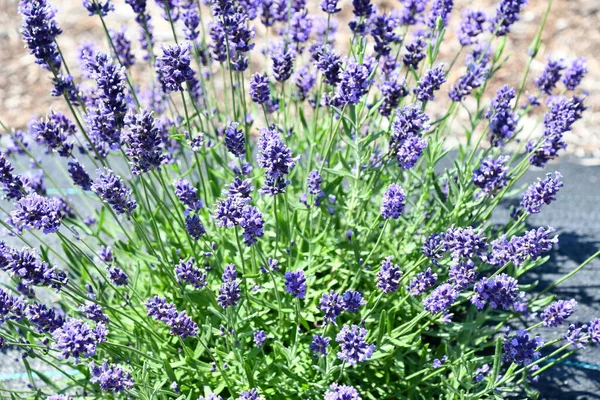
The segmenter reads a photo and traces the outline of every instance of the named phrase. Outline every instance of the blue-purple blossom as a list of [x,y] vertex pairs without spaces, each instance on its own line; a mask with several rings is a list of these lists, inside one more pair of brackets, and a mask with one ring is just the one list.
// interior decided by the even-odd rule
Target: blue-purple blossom
[[290,18],[289,27],[290,32],[289,33],[292,40],[297,43],[305,43],[309,38],[311,33],[313,22],[312,17],[308,15],[308,10],[302,10],[293,13]]
[[478,273],[473,262],[470,260],[460,260],[455,264],[450,267],[448,280],[454,284],[457,288],[462,289],[466,288],[475,282],[478,276]]
[[298,69],[295,75],[295,85],[297,89],[296,94],[299,100],[305,100],[308,96],[310,91],[316,83],[316,77],[309,66],[305,65]]
[[127,286],[128,284],[128,277],[125,273],[124,271],[117,267],[109,267],[107,271],[108,271],[108,275],[110,282],[116,286]]
[[497,36],[504,36],[510,32],[510,27],[519,20],[520,16],[521,8],[526,5],[528,0],[501,0],[496,8],[496,14],[491,18],[490,22],[489,31],[493,33]]
[[21,0],[18,10],[22,17],[22,31],[23,39],[37,63],[48,69],[54,70],[58,70],[61,65],[62,59],[55,41],[57,36],[62,32],[55,19],[56,11],[46,0]]
[[255,389],[251,389],[248,391],[244,391],[239,392],[240,395],[241,396],[234,400],[261,400],[264,398],[263,397],[259,395],[258,391]]
[[495,309],[508,310],[514,306],[516,302],[521,299],[523,293],[519,290],[518,281],[514,278],[504,273],[502,273],[490,278],[485,277],[475,284],[474,293],[471,298],[471,302],[479,309],[483,309],[486,304]]
[[343,105],[354,105],[359,104],[363,96],[364,96],[368,93],[372,80],[370,77],[373,67],[370,63],[361,64],[354,61],[349,61],[341,75],[339,84],[337,88],[334,100],[336,104]]
[[246,142],[244,132],[240,127],[240,124],[236,122],[231,122],[225,130],[224,139],[225,144],[229,152],[231,153],[236,157],[243,157],[246,152]]
[[186,40],[193,41],[197,39],[199,35],[198,28],[200,24],[200,19],[197,8],[195,6],[191,6],[191,7],[184,9],[181,14],[181,18],[184,24],[184,34]]
[[97,175],[98,175],[91,188],[99,197],[113,208],[117,214],[121,214],[125,213],[129,216],[137,206],[136,201],[131,199],[131,190],[125,186],[121,178],[108,168],[100,168],[96,170]]
[[317,358],[318,357],[327,356],[328,352],[327,350],[330,344],[330,338],[318,335],[313,335],[313,339],[310,346],[310,349],[313,354],[313,357]]
[[259,153],[257,161],[259,166],[265,170],[265,185],[260,192],[274,195],[285,192],[285,188],[289,183],[286,179],[286,175],[290,173],[291,169],[295,167],[296,159],[292,156],[292,152],[282,140],[279,132],[274,128],[263,128],[259,131],[261,135],[258,142]]
[[345,311],[352,312],[358,312],[361,306],[365,306],[366,302],[359,291],[351,290],[347,290],[343,295],[343,306]]
[[590,322],[588,328],[588,333],[590,337],[591,340],[596,343],[600,343],[600,318],[596,318],[591,321]]
[[430,295],[423,300],[423,304],[425,309],[433,314],[437,314],[446,310],[451,306],[458,297],[459,291],[455,286],[449,283],[443,283],[432,291]]
[[254,188],[252,185],[252,178],[244,179],[239,178],[241,177],[235,177],[231,184],[226,185],[226,192],[228,197],[239,196],[243,198],[249,198]]
[[250,198],[237,195],[230,196],[218,200],[213,217],[216,221],[216,225],[221,228],[225,227],[227,228],[231,228],[235,226],[239,226],[242,218],[242,213],[245,206],[250,202]]
[[432,363],[432,367],[435,369],[441,368],[443,364],[447,361],[448,357],[449,356],[445,355],[440,359],[434,359]]
[[99,323],[93,328],[86,322],[79,319],[71,318],[67,318],[64,324],[59,328],[52,332],[52,337],[54,341],[52,347],[60,351],[62,358],[67,359],[73,357],[77,363],[80,357],[87,358],[95,355],[97,345],[106,341],[106,335],[109,333],[104,324]]
[[354,387],[346,385],[340,385],[336,383],[333,383],[325,394],[324,400],[362,400],[362,398],[358,392]]
[[454,5],[454,0],[434,0],[432,5],[428,16],[426,21],[428,26],[432,29],[436,28],[438,19],[439,18],[441,22],[441,26],[443,27],[447,26],[449,17]]
[[196,241],[202,236],[206,233],[206,230],[198,215],[195,213],[186,215],[185,220],[185,226],[186,230],[190,237]]
[[157,57],[156,63],[157,67],[157,72],[160,81],[165,91],[184,91],[183,83],[194,78],[194,72],[190,67],[190,63],[191,59],[189,46],[181,45],[174,45],[167,47],[162,46],[163,54]]
[[413,91],[419,101],[424,102],[434,100],[434,93],[439,90],[442,84],[446,82],[446,74],[444,70],[445,66],[443,63],[427,71],[419,81],[417,87],[414,88]]
[[198,199],[197,194],[198,191],[190,182],[185,179],[176,179],[173,183],[175,190],[175,194],[180,201],[184,205],[191,210],[197,211],[203,208],[203,204],[201,200]]
[[523,236],[514,236],[509,240],[503,235],[491,242],[491,252],[487,257],[486,262],[491,265],[498,266],[502,266],[511,261],[515,266],[520,266],[529,258],[536,260],[545,252],[549,251],[554,244],[558,242],[558,238],[549,236],[554,232],[554,228],[547,228],[541,227],[526,232]]
[[86,301],[85,303],[79,307],[79,311],[87,318],[95,322],[100,323],[109,324],[109,319],[108,315],[104,314],[103,310],[101,306],[95,303],[90,301]]
[[270,97],[269,79],[267,75],[262,75],[256,72],[252,77],[250,81],[249,91],[252,101],[258,104],[264,104],[269,101]]
[[284,274],[285,280],[285,288],[286,292],[290,293],[294,298],[304,299],[306,294],[306,280],[304,272],[305,271],[299,270],[295,271],[289,271]]
[[401,98],[406,97],[409,93],[404,81],[401,82],[396,80],[383,81],[383,82],[379,84],[379,88],[381,91],[383,97],[383,101],[379,108],[380,115],[388,117],[393,113],[391,112],[398,107]]
[[29,124],[30,133],[38,142],[46,147],[45,152],[53,151],[57,152],[60,156],[65,157],[70,156],[73,150],[73,144],[69,139],[76,134],[76,128],[72,121],[62,113],[51,111],[49,115],[44,119],[34,120]]
[[556,200],[556,196],[558,192],[564,185],[560,180],[562,176],[559,172],[555,172],[555,176],[553,178],[551,173],[547,174],[545,179],[541,180],[539,177],[536,182],[532,183],[524,194],[520,204],[523,209],[529,214],[537,214],[541,212],[541,208],[543,205],[547,205]]
[[258,330],[256,331],[255,331],[253,336],[254,342],[257,348],[262,349],[263,346],[266,341],[267,337],[264,331],[262,330]]
[[114,364],[110,364],[105,360],[102,365],[99,366],[95,365],[94,361],[90,362],[89,367],[91,377],[89,382],[99,384],[101,390],[117,393],[134,388],[134,381],[130,373],[122,369],[121,367]]
[[[72,400],[72,398],[66,395],[56,394],[48,397],[47,400]],[[1,349],[1,345],[0,347]]]
[[344,302],[342,297],[338,294],[332,290],[328,293],[323,293],[319,303],[318,308],[320,310],[325,314],[323,324],[325,325],[329,323],[336,324],[336,318],[341,315],[341,314],[344,309]]
[[549,59],[548,62],[540,76],[534,80],[535,85],[544,93],[548,95],[552,94],[553,89],[555,88],[561,77],[563,71],[566,67],[564,60],[560,59],[554,60]]
[[503,146],[505,142],[512,138],[516,130],[519,119],[517,115],[512,110],[511,102],[515,97],[516,94],[514,88],[504,84],[497,92],[494,98],[492,99],[490,108],[487,111],[485,117],[489,120],[490,132],[490,141],[493,146]]
[[336,341],[340,344],[340,350],[337,354],[337,357],[350,365],[354,365],[359,362],[363,362],[370,358],[375,350],[375,346],[366,342],[367,330],[356,325],[345,325],[341,330],[336,337]]
[[556,327],[563,324],[574,312],[574,309],[577,304],[577,302],[573,299],[566,301],[562,300],[556,301],[549,305],[544,310],[540,315],[543,321],[543,325],[547,327]]
[[372,20],[370,33],[375,42],[374,46],[374,50],[378,58],[380,57],[389,55],[391,51],[391,44],[400,42],[400,36],[393,31],[397,28],[399,22],[398,19],[389,14],[382,14],[380,15],[376,15]]
[[68,163],[68,172],[72,179],[74,183],[82,189],[87,191],[91,190],[92,182],[90,177],[83,167],[78,161],[77,159],[71,159]]
[[338,7],[339,0],[322,0],[321,5],[321,9],[325,12],[329,14],[332,14],[337,13],[341,11],[341,8]]
[[0,289],[0,323],[9,320],[20,320],[24,317],[26,310],[27,306],[27,302],[12,295],[8,292],[1,288]]
[[392,293],[398,290],[399,286],[399,282],[402,276],[402,273],[399,266],[392,263],[392,257],[386,257],[382,262],[380,269],[377,274],[377,287],[385,293],[387,294]]
[[54,233],[59,230],[63,216],[63,214],[60,200],[57,197],[53,198],[46,198],[35,193],[31,193],[18,200],[15,204],[15,208],[11,213],[11,217],[12,223],[20,229],[35,229],[42,230],[44,234]]
[[340,56],[333,51],[326,51],[318,53],[318,58],[316,62],[316,66],[322,73],[324,82],[329,85],[336,86],[340,81],[341,74],[342,70],[342,62]]
[[51,95],[55,97],[65,96],[68,101],[74,106],[80,105],[80,91],[75,82],[73,76],[68,74],[62,73],[53,78],[53,87],[51,91]]
[[569,325],[568,329],[564,336],[565,340],[576,349],[584,349],[589,341],[590,337],[584,333],[589,329],[587,325],[580,325],[575,323]]
[[245,205],[242,209],[239,224],[243,229],[242,237],[244,242],[247,246],[251,246],[257,242],[257,238],[264,236],[264,225],[263,214],[255,207],[251,205]]
[[126,126],[122,135],[122,141],[126,144],[125,153],[129,158],[133,174],[138,175],[159,168],[165,159],[165,155],[162,154],[160,129],[152,111],[145,109],[139,113],[130,115],[126,119]]
[[472,179],[475,186],[479,187],[486,195],[493,196],[498,193],[499,190],[506,186],[509,178],[506,163],[510,160],[510,156],[501,156],[495,159],[491,155],[487,158],[482,160],[479,168],[473,171]]
[[82,5],[89,11],[89,16],[98,15],[104,18],[110,11],[114,11],[114,6],[111,2],[111,0],[83,0]]
[[406,52],[403,57],[402,61],[407,67],[417,70],[420,62],[426,57],[425,50],[427,47],[427,43],[425,40],[423,31],[418,31],[414,35],[412,40],[406,44]]
[[273,63],[272,69],[274,78],[279,82],[283,82],[289,79],[293,71],[293,65],[296,57],[296,53],[292,47],[284,42],[278,42],[271,51],[270,55]]
[[457,82],[453,84],[449,92],[449,96],[451,100],[458,102],[463,100],[472,93],[473,89],[478,88],[484,84],[489,74],[489,68],[483,63],[474,63],[468,65],[466,73],[459,78]]
[[191,285],[197,289],[201,289],[207,285],[207,274],[198,268],[196,267],[196,263],[194,257],[186,261],[182,260],[175,266],[175,277],[178,283],[182,284],[187,283]]
[[425,271],[417,274],[409,284],[406,289],[411,296],[418,296],[426,292],[433,287],[436,283],[438,278],[436,273],[432,272],[431,268],[429,268]]
[[453,259],[471,259],[475,256],[480,256],[487,248],[485,237],[482,236],[481,230],[476,230],[471,227],[464,228],[460,227],[450,227],[443,235],[445,249],[451,252]]
[[391,184],[387,189],[384,194],[382,200],[381,207],[380,211],[383,218],[388,220],[390,218],[397,219],[401,216],[404,210],[406,196],[403,190],[399,185],[395,184]]
[[113,51],[117,51],[115,55],[123,67],[128,68],[135,64],[135,57],[131,50],[131,43],[129,39],[125,36],[126,32],[126,28],[122,27],[120,31],[114,30],[109,30],[110,37],[114,46]]
[[564,73],[562,77],[562,81],[565,86],[568,90],[575,90],[580,83],[583,78],[588,72],[587,65],[587,60],[582,57],[574,60]]
[[225,309],[229,307],[237,305],[238,301],[240,300],[241,294],[239,282],[237,280],[237,273],[236,268],[234,264],[229,264],[225,266],[225,268],[222,277],[223,282],[219,290],[219,294],[217,300],[218,304]]
[[170,332],[173,335],[180,336],[183,340],[189,336],[196,336],[198,333],[198,325],[187,316],[186,311],[178,312],[174,305],[166,301],[166,299],[155,296],[155,297],[148,299],[145,304],[148,316],[164,323],[171,329]]
[[487,17],[484,12],[477,10],[466,10],[463,15],[458,32],[458,37],[459,41],[462,46],[468,46],[477,43],[477,37],[485,30],[484,25],[487,21]]
[[508,337],[508,330],[504,336],[503,351],[503,361],[510,363],[514,363],[520,366],[525,366],[530,364],[537,360],[541,357],[541,353],[537,350],[542,347],[544,343],[542,339],[538,336],[530,338],[529,334],[524,330],[518,330],[514,336]]
[[427,6],[428,0],[406,0],[402,2],[403,4],[403,8],[400,13],[399,17],[401,25],[415,25],[422,21],[422,14]]
[[[46,306],[45,304],[33,303],[28,306],[26,310],[26,316],[30,323],[36,326],[38,332],[43,333],[51,332],[61,327],[64,323],[64,319],[63,315],[55,310]],[[0,316],[0,322],[2,319]]]

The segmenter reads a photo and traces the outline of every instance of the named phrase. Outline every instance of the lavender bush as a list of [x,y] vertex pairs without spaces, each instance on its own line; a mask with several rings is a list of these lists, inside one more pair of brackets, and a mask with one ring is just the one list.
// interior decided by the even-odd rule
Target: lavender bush
[[[80,46],[78,65],[64,58],[55,8],[46,0],[21,0],[22,36],[33,58],[55,83],[51,95],[66,101],[69,111],[35,119],[26,131],[8,129],[0,159],[5,237],[0,243],[0,267],[15,285],[0,289],[0,345],[21,349],[31,385],[15,391],[0,386],[3,398],[267,399],[498,398],[511,394],[534,396],[528,383],[561,359],[600,340],[600,318],[581,325],[569,320],[578,310],[573,299],[556,299],[549,292],[592,260],[540,291],[522,281],[528,272],[543,265],[558,239],[551,228],[526,229],[528,216],[542,212],[565,189],[558,171],[522,187],[517,182],[531,166],[545,166],[566,147],[564,137],[587,108],[578,87],[587,70],[585,60],[549,59],[541,76],[530,76],[530,64],[537,56],[551,0],[530,48],[530,58],[519,79],[491,93],[488,87],[507,58],[504,45],[527,0],[500,0],[494,12],[468,10],[456,26],[450,23],[453,0],[403,1],[387,12],[366,0],[354,0],[351,5],[325,0],[320,5],[294,0],[209,0],[157,1],[158,13],[144,0],[84,0],[90,18],[100,19],[108,43],[87,43]],[[490,223],[491,214],[507,196],[520,196],[520,203],[501,227]],[[137,33],[118,26],[110,16],[127,6],[135,13]],[[535,137],[521,122],[535,108],[542,108],[543,136]],[[438,57],[449,30],[456,30],[460,51],[449,61]],[[166,19],[173,34],[170,44],[155,41],[154,21]],[[49,379],[28,364],[31,357],[55,369],[64,379]],[[539,327],[562,327],[565,338],[543,340]],[[347,27],[337,13],[350,7],[353,15]],[[523,93],[527,81],[535,82],[536,93]],[[134,81],[133,66],[144,72]],[[461,138],[454,150],[449,138]]]

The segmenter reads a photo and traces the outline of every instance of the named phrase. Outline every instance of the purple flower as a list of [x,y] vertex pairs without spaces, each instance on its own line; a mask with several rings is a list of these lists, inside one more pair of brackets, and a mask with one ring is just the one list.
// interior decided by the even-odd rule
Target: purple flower
[[472,259],[475,255],[480,256],[486,250],[487,246],[481,230],[474,230],[473,227],[464,228],[458,227],[451,227],[443,234],[444,244],[447,250],[451,252],[453,259]]
[[543,325],[547,327],[556,327],[563,324],[574,312],[574,309],[577,304],[577,302],[573,299],[566,301],[562,300],[556,301],[551,304],[547,307],[544,310],[540,315],[543,321]]
[[316,63],[316,67],[322,72],[324,82],[332,86],[336,86],[340,82],[341,78],[342,66],[342,62],[339,55],[332,51],[327,51],[319,54],[319,57]]
[[235,400],[261,400],[264,398],[263,397],[259,395],[258,391],[255,389],[251,389],[248,391],[241,391],[240,393],[240,397]]
[[477,43],[476,39],[484,30],[484,25],[488,19],[484,12],[476,10],[466,10],[463,15],[458,33],[458,37],[459,41],[462,46],[468,46]]
[[217,200],[216,208],[213,217],[216,221],[216,225],[221,228],[223,227],[230,228],[235,226],[239,226],[242,218],[242,213],[245,206],[250,202],[249,198],[236,195]]
[[16,320],[21,320],[24,316],[28,305],[25,301],[14,296],[13,296],[2,288],[0,288],[0,324],[9,319]]
[[[412,40],[406,45],[406,53],[403,57],[403,62],[407,67],[411,67],[416,70],[417,70],[420,62],[426,57],[425,50],[427,47],[427,43],[424,37],[424,32],[418,31],[414,35]],[[418,2],[422,1],[416,0]]]
[[102,323],[107,324],[109,323],[109,319],[108,315],[104,314],[102,308],[97,304],[86,300],[85,304],[79,307],[79,311],[87,318],[97,323]]
[[53,78],[53,87],[51,91],[51,95],[55,97],[65,96],[70,103],[74,106],[80,105],[80,91],[71,75],[62,73]]
[[134,381],[130,373],[122,369],[121,367],[114,364],[109,364],[105,360],[101,366],[96,366],[93,360],[89,365],[89,368],[91,376],[90,383],[99,383],[101,390],[116,393],[134,388]]
[[387,189],[383,196],[380,210],[381,214],[384,219],[390,219],[388,218],[398,219],[402,214],[404,210],[406,196],[403,190],[400,186],[395,184],[391,184]]
[[482,160],[479,168],[473,171],[472,179],[475,186],[479,187],[486,195],[493,196],[498,193],[499,190],[505,187],[509,178],[508,173],[508,167],[504,165],[510,160],[510,156],[501,156],[496,159],[494,159],[492,155],[487,158]]
[[44,0],[21,0],[18,10],[22,17],[22,31],[23,39],[30,51],[30,54],[34,55],[37,63],[48,69],[57,70],[60,68],[62,59],[55,41],[56,37],[63,32],[62,31],[55,20],[56,10]]
[[338,4],[339,0],[322,0],[321,5],[321,9],[325,12],[329,14],[332,14],[337,13],[341,11],[341,8],[338,7]]
[[487,304],[494,309],[499,309],[508,310],[524,295],[519,291],[518,282],[515,278],[503,273],[490,278],[485,277],[475,284],[474,293],[471,298],[471,302],[480,310]]
[[270,97],[269,79],[267,75],[262,75],[256,72],[252,77],[250,81],[250,87],[249,91],[252,101],[258,104],[264,104],[269,101]]
[[564,339],[576,349],[584,349],[591,338],[583,333],[590,328],[586,325],[570,324],[567,331],[564,336]]
[[171,329],[169,334],[179,336],[183,339],[187,338],[189,336],[197,336],[198,332],[198,327],[196,323],[191,320],[189,316],[187,316],[186,311],[178,312],[173,304],[166,302],[166,299],[155,296],[155,297],[148,299],[145,304],[148,316],[152,317],[156,320],[164,323]]
[[334,100],[338,104],[343,106],[348,104],[355,105],[360,103],[362,97],[368,93],[372,80],[370,77],[373,67],[374,66],[368,63],[362,64],[352,61],[348,61],[345,70],[341,73],[340,82],[337,88]]
[[366,342],[367,330],[356,325],[345,325],[341,330],[336,337],[336,341],[340,344],[340,350],[337,354],[337,357],[350,365],[354,365],[358,362],[363,362],[370,358],[375,350],[375,346]]
[[344,385],[340,385],[336,383],[333,383],[325,394],[324,400],[362,400],[361,396],[355,388],[351,386]]
[[66,395],[55,394],[48,397],[47,400],[72,400],[72,398]]
[[185,220],[185,224],[186,230],[190,237],[196,241],[202,236],[206,233],[206,230],[200,219],[198,215],[194,213],[195,214],[190,214],[186,215]]
[[116,286],[127,286],[128,284],[128,277],[125,273],[124,271],[117,267],[110,267],[109,269],[108,267],[109,280]]
[[438,66],[427,71],[424,75],[419,81],[417,87],[414,88],[413,91],[419,101],[423,102],[430,101],[434,100],[434,92],[440,89],[441,85],[446,82],[446,74],[444,71],[445,65],[443,64],[438,65]]
[[264,331],[262,330],[259,330],[255,331],[253,336],[255,344],[256,344],[257,348],[262,349],[263,346],[266,341],[267,337]]
[[311,32],[313,23],[312,21],[312,17],[308,15],[307,10],[302,10],[293,13],[290,18],[289,26],[290,32],[290,36],[293,41],[297,43],[305,43],[309,39]]
[[383,101],[379,108],[379,113],[383,116],[389,117],[394,109],[398,107],[401,98],[408,96],[408,90],[405,85],[405,82],[400,82],[396,80],[390,80],[388,81],[383,81],[379,86],[383,97]]
[[512,261],[514,265],[521,266],[529,257],[534,261],[545,252],[549,251],[554,244],[558,242],[558,237],[549,237],[554,231],[553,227],[546,229],[541,227],[526,232],[523,236],[514,236],[508,241],[505,234],[491,242],[491,252],[487,257],[486,262],[491,265],[500,266]]
[[251,205],[245,205],[242,209],[239,224],[243,229],[242,235],[244,242],[247,246],[251,246],[257,242],[257,238],[264,236],[264,231],[263,229],[264,225],[263,214],[255,207]]
[[243,157],[246,151],[246,142],[243,130],[239,128],[239,124],[236,122],[231,122],[225,130],[224,139],[225,144],[228,150],[232,154],[237,157]]
[[56,197],[50,199],[39,195],[35,193],[31,193],[17,201],[15,208],[11,213],[12,222],[20,229],[24,228],[29,229],[33,228],[43,230],[44,234],[54,233],[59,230],[63,216],[61,208],[61,201]]
[[114,30],[109,30],[110,37],[114,46],[114,50],[116,50],[116,57],[125,68],[128,68],[135,64],[135,57],[131,51],[131,43],[125,35],[126,31],[126,27],[122,27],[120,31]]
[[111,170],[107,168],[100,168],[96,170],[97,175],[98,175],[91,188],[99,197],[113,208],[117,214],[121,214],[125,213],[129,216],[137,206],[137,203],[131,199],[131,190],[124,185],[122,179]]
[[308,65],[304,65],[298,69],[295,75],[295,83],[297,90],[296,95],[298,99],[303,101],[307,98],[309,93],[312,88],[316,83],[316,77]]
[[517,115],[512,110],[510,103],[515,97],[515,90],[507,85],[503,85],[497,92],[491,102],[491,106],[487,111],[485,116],[490,122],[490,140],[493,146],[503,146],[506,141],[512,138],[516,130],[519,119]]
[[263,128],[260,130],[261,136],[258,142],[259,152],[257,161],[259,166],[265,170],[265,187],[261,188],[261,193],[266,193],[272,196],[284,192],[289,182],[285,180],[285,176],[294,168],[296,161],[292,156],[292,152],[283,141],[278,131],[273,128]]
[[181,260],[175,267],[174,271],[177,282],[181,284],[185,282],[191,284],[194,288],[199,289],[204,288],[207,284],[207,275],[195,266],[195,260],[196,259],[192,258],[186,261]]
[[[110,121],[110,127],[118,131],[122,128],[125,115],[127,111],[127,104],[125,70],[122,66],[115,64],[111,58],[107,54],[101,53],[97,53],[95,59],[90,59],[86,64],[87,69],[91,76],[96,82],[98,90],[98,103],[96,112],[101,115],[106,119]],[[114,136],[118,137],[118,132]]]
[[444,254],[447,250],[445,242],[444,235],[435,233],[430,235],[428,239],[424,242],[421,249],[423,254],[435,265],[439,264],[436,260],[444,258]]
[[51,332],[61,327],[64,323],[64,319],[60,312],[57,312],[53,309],[49,308],[43,304],[35,303],[29,305],[26,310],[26,318],[37,328],[38,332],[43,333]]
[[440,359],[434,359],[432,363],[432,367],[435,369],[441,368],[443,364],[447,361],[448,357],[449,356],[445,355]]
[[474,89],[478,88],[484,84],[489,75],[489,68],[483,63],[474,63],[468,65],[466,73],[462,76],[459,79],[455,84],[453,84],[449,92],[450,99],[457,102],[464,100]]
[[52,336],[54,342],[52,347],[60,351],[62,358],[67,359],[73,356],[78,363],[80,357],[90,357],[95,355],[97,345],[106,341],[106,335],[109,333],[104,324],[98,323],[95,328],[91,328],[89,324],[81,320],[69,317],[61,327],[53,331]]
[[534,80],[535,85],[544,93],[550,95],[561,77],[562,71],[567,68],[562,59],[554,60],[550,59],[544,69],[542,73],[539,77]]
[[428,1],[420,0],[404,0],[403,3],[403,8],[400,14],[399,18],[402,25],[415,25],[422,21],[421,15],[424,11],[427,6]]
[[37,142],[43,145],[47,146],[46,152],[55,151],[62,157],[66,157],[70,156],[73,150],[73,143],[68,141],[69,137],[75,136],[76,131],[76,127],[64,114],[52,111],[46,118],[32,121],[29,126],[31,135],[36,138]]
[[587,60],[584,58],[578,58],[573,61],[571,65],[564,73],[562,79],[563,83],[568,90],[575,90],[577,86],[581,83],[581,81],[588,71],[587,66]]
[[434,0],[431,8],[430,13],[426,21],[428,26],[432,29],[436,28],[438,18],[442,19],[441,20],[442,27],[447,26],[449,17],[454,5],[453,0]]
[[126,145],[125,154],[129,157],[132,168],[132,173],[137,176],[155,169],[159,169],[160,165],[165,161],[165,155],[162,154],[161,143],[162,143],[160,129],[156,120],[153,116],[153,112],[145,108],[138,114],[129,115],[126,119],[126,126],[122,136],[122,140]]
[[429,118],[417,105],[410,105],[396,111],[396,117],[392,125],[392,133],[390,141],[390,147],[399,147],[403,142],[412,137],[420,135],[422,131],[429,129]]
[[399,22],[398,19],[389,14],[382,14],[380,15],[376,15],[372,20],[370,33],[375,40],[374,49],[377,58],[389,55],[391,51],[391,44],[400,42],[400,36],[393,31],[397,28]]
[[336,325],[336,318],[341,315],[341,314],[344,309],[344,303],[343,298],[332,290],[328,293],[323,293],[318,306],[318,309],[325,313],[324,318],[323,324],[325,325],[329,323]]
[[231,184],[227,185],[226,184],[227,194],[228,197],[239,196],[243,198],[249,198],[254,188],[252,185],[252,181],[250,178],[242,180],[240,177],[235,177]]
[[347,290],[343,295],[343,306],[345,311],[352,312],[358,312],[361,306],[365,306],[366,302],[363,298],[361,292],[352,290]]
[[186,81],[190,80],[194,77],[194,73],[190,66],[190,51],[189,46],[181,45],[173,45],[175,46],[162,47],[163,54],[157,58],[157,73],[165,92],[174,91],[184,91],[182,84]]
[[590,338],[593,342],[598,343],[600,342],[600,318],[595,318],[589,323],[588,332]]
[[402,273],[398,265],[392,263],[392,257],[386,257],[383,261],[381,265],[380,269],[377,273],[377,287],[385,293],[387,294],[392,293],[397,291],[399,286],[399,282],[402,276]]
[[489,364],[485,364],[478,368],[474,371],[474,375],[475,374],[473,378],[474,382],[478,383],[482,381],[487,373],[491,370]]
[[200,19],[197,8],[192,6],[183,10],[181,14],[181,18],[184,24],[184,31],[185,39],[189,41],[193,41],[197,39],[199,35],[198,28],[200,24]]
[[284,274],[285,280],[285,288],[286,292],[291,293],[294,298],[304,299],[306,294],[306,280],[304,272],[305,271],[299,270],[295,271],[289,271]]
[[111,2],[111,0],[83,0],[82,5],[89,11],[89,16],[98,15],[104,18],[110,11],[114,11],[114,6]]
[[219,295],[217,299],[218,304],[225,309],[229,307],[237,305],[237,304],[240,299],[240,288],[239,283],[236,278],[237,278],[237,273],[236,268],[234,264],[228,264],[225,268],[222,277],[223,283],[219,290]]
[[543,181],[539,177],[536,182],[532,183],[524,194],[520,204],[528,214],[537,214],[541,212],[541,207],[544,205],[549,205],[552,201],[556,200],[556,196],[559,190],[564,186],[560,179],[562,176],[559,172],[555,172],[555,176],[553,179],[552,174],[548,173]]
[[427,270],[416,275],[416,276],[410,283],[407,288],[411,296],[417,296],[422,294],[426,292],[436,284],[437,280],[437,274],[432,272],[431,268],[428,268]]
[[508,329],[504,337],[503,351],[504,350],[503,358],[505,362],[514,363],[520,366],[525,366],[530,364],[539,359],[542,354],[537,350],[543,346],[543,340],[538,336],[534,337],[530,339],[529,334],[524,330],[520,330],[512,337],[508,337]]
[[74,183],[78,186],[87,191],[91,190],[92,182],[90,177],[83,167],[78,161],[77,159],[71,159],[68,163],[68,171]]
[[313,339],[310,348],[315,358],[323,356],[327,356],[328,352],[327,349],[330,343],[330,338],[318,335],[313,335]]
[[173,183],[175,190],[175,194],[182,204],[187,207],[191,210],[197,211],[203,208],[203,203],[198,199],[197,194],[197,189],[188,181],[184,179],[176,179]]
[[273,76],[278,81],[283,82],[289,79],[292,74],[293,66],[296,56],[296,54],[291,45],[289,45],[283,42],[278,42],[271,51],[271,56],[273,64]]
[[471,260],[460,260],[455,264],[450,267],[449,276],[449,281],[453,283],[456,287],[460,289],[464,289],[472,284],[476,281],[478,274],[474,264]]
[[423,300],[423,304],[425,309],[433,314],[436,314],[446,310],[451,306],[458,297],[459,293],[458,289],[450,283],[443,283],[432,291],[430,295]]
[[497,7],[495,16],[491,18],[490,22],[489,31],[493,33],[497,36],[504,36],[509,32],[512,25],[519,20],[521,8],[527,4],[527,0],[501,0]]
[[535,153],[530,158],[530,164],[542,167],[550,160],[555,158],[560,150],[566,148],[567,145],[563,138],[564,133],[571,130],[573,123],[580,119],[583,112],[586,108],[583,103],[585,98],[575,96],[571,99],[560,97],[554,98],[549,101],[549,112],[544,115],[544,132],[541,147],[534,141],[527,142],[526,151]]

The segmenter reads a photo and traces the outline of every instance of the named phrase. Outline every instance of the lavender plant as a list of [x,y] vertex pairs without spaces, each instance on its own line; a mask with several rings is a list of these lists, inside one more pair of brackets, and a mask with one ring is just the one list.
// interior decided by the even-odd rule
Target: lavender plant
[[[497,398],[510,393],[532,394],[529,383],[558,361],[600,340],[600,318],[583,325],[567,322],[578,310],[573,299],[557,299],[549,292],[588,264],[597,254],[542,291],[523,281],[528,272],[543,265],[558,239],[550,227],[527,229],[528,215],[540,213],[565,189],[558,171],[521,188],[519,180],[531,166],[544,166],[566,147],[565,137],[587,107],[578,87],[587,71],[585,60],[549,60],[541,76],[531,77],[528,64],[519,80],[490,93],[489,87],[506,60],[505,45],[526,0],[500,0],[493,14],[468,9],[456,26],[452,22],[453,1],[404,1],[388,13],[366,0],[354,0],[351,6],[328,0],[313,8],[304,1],[256,0],[159,1],[156,16],[145,0],[125,0],[135,14],[139,40],[111,17],[126,4],[87,0],[81,5],[101,24],[108,42],[81,46],[78,70],[61,52],[62,33],[49,0],[21,0],[22,36],[33,58],[53,80],[52,96],[62,97],[69,111],[34,120],[26,132],[8,129],[0,163],[4,240],[0,241],[0,268],[15,285],[0,289],[0,345],[21,349],[31,384],[16,391],[0,386],[0,395],[15,398],[264,399]],[[521,201],[504,225],[491,225],[490,216],[506,197],[520,193]],[[520,121],[537,107],[543,108],[541,138],[533,136]],[[456,29],[460,50],[452,60],[440,56],[448,31]],[[167,21],[173,39],[159,43],[151,17]],[[530,65],[539,52],[550,0],[530,49]],[[33,358],[55,369],[62,379],[49,379],[26,361]],[[564,337],[542,339],[541,326],[564,328]],[[345,22],[338,12],[351,7],[354,19]],[[27,159],[44,175],[27,175]],[[527,81],[533,81],[538,91],[525,97]],[[458,133],[461,139],[454,150],[448,139]],[[340,38],[350,34],[349,48]]]

